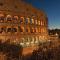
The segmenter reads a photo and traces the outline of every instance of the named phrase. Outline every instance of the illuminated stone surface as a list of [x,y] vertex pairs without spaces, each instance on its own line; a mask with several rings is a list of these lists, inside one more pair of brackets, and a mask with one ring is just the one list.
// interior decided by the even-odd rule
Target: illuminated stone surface
[[19,0],[0,0],[0,40],[3,42],[9,41],[7,42],[11,43],[18,44],[22,45],[26,50],[26,47],[34,47],[38,45],[39,43],[44,42],[48,39],[48,28],[47,30],[48,26],[48,22],[46,14],[41,10],[39,10],[26,3]]

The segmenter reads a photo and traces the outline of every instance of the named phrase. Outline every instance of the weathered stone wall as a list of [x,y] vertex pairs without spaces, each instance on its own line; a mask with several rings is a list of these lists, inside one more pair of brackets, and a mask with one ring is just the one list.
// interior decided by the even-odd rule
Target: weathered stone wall
[[20,44],[24,47],[30,47],[36,45],[37,45],[41,42],[45,42],[47,40],[48,36],[48,20],[46,14],[41,10],[35,9],[37,8],[31,7],[33,6],[19,0],[0,0],[0,39],[2,42],[6,42],[7,41],[11,43],[18,44]]

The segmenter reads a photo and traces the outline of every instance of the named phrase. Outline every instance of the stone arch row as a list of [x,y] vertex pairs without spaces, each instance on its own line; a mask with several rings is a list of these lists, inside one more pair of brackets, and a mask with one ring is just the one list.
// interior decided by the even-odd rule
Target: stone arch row
[[6,21],[10,22],[14,22],[12,23],[17,22],[24,23],[28,24],[28,23],[41,25],[45,25],[46,23],[46,21],[42,19],[43,18],[38,19],[35,17],[36,18],[32,17],[22,17],[24,16],[20,17],[15,15],[16,16],[7,15],[5,16],[4,14],[0,14],[0,22],[5,22],[3,21],[8,22]]
[[[3,38],[1,36],[0,41],[2,41],[2,43],[7,42],[7,43],[19,44],[22,45],[24,48],[25,46],[30,46],[36,44],[38,45],[39,43],[42,43],[44,40],[45,39],[45,36],[35,36],[35,37],[33,36],[20,37],[19,39],[18,37],[13,38],[14,36],[10,37],[7,36]],[[7,39],[5,40],[5,38]],[[6,37],[7,37],[7,38]]]
[[25,37],[21,38],[20,44],[23,46],[26,46],[24,45],[28,46],[36,44],[39,45],[39,43],[43,43],[43,42],[45,38],[45,36],[34,36],[36,37],[30,36],[32,37],[23,38]]
[[0,33],[6,32],[6,33],[10,32],[13,33],[18,32],[16,33],[21,32],[22,32],[25,33],[23,32],[27,33],[25,32],[30,33],[45,33],[46,32],[46,28],[42,27],[43,28],[39,27],[31,27],[33,26],[29,27],[30,26],[25,27],[20,25],[21,26],[10,27],[8,26],[4,27],[0,27]]

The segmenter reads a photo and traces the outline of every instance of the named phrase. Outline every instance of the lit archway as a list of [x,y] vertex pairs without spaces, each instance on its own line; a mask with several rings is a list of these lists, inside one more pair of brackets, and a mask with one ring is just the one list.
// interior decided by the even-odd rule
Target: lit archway
[[13,21],[12,20],[12,16],[11,15],[7,15],[6,17],[6,21],[9,22]]
[[0,22],[4,22],[5,16],[4,18],[4,14],[0,14]]

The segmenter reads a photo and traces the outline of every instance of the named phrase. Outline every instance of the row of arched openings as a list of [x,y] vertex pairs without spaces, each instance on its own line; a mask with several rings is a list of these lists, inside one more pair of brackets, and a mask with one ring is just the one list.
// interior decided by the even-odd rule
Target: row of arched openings
[[39,19],[35,19],[31,17],[32,18],[28,17],[25,17],[27,18],[23,17],[16,16],[6,15],[0,14],[0,22],[9,22],[18,23],[16,22],[23,23],[28,24],[28,23],[32,24],[45,25],[46,23],[43,19],[37,20]]
[[27,27],[20,26],[16,27],[0,27],[0,33],[4,32],[8,33],[9,32],[13,33],[18,32],[20,32],[25,33],[23,32],[32,33],[45,33],[46,32],[46,28],[42,28],[38,27],[40,28],[34,27],[36,28],[32,27]]

